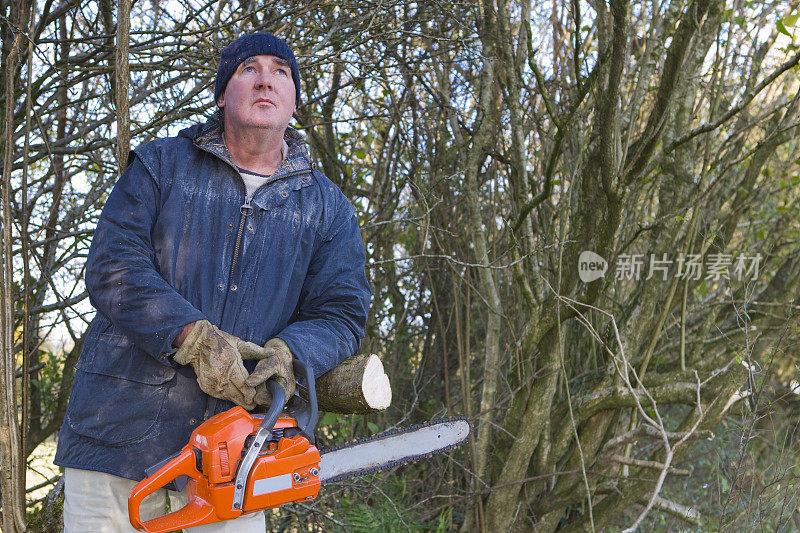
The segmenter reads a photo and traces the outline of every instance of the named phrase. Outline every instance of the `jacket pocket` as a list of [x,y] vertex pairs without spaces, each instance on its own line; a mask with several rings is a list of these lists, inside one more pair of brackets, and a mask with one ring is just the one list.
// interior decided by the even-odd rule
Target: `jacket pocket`
[[163,364],[136,347],[128,338],[121,334],[115,333],[112,329],[98,335],[97,339],[91,344],[87,343],[76,366],[77,370],[82,370],[86,372],[121,378],[145,384],[158,385],[170,380],[175,374],[175,368]]
[[70,428],[78,434],[111,446],[120,446],[145,438],[156,424],[162,411],[176,371],[161,364],[151,357],[137,349],[124,336],[101,334],[94,345],[85,347],[77,367],[66,415]]
[[90,438],[106,445],[119,446],[131,443],[145,438],[156,424],[168,393],[169,384],[149,385],[121,378],[92,373],[78,370],[75,375],[72,392],[67,410],[66,417],[71,429],[80,435]]

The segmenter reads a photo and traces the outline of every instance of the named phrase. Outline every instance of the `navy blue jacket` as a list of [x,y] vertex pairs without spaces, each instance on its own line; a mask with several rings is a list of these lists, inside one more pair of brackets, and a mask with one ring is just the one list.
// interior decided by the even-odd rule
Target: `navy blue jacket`
[[285,137],[289,148],[286,158],[270,180],[256,191],[247,207],[244,183],[223,143],[219,123],[214,119],[181,132],[178,137],[155,140],[135,150],[129,165],[108,198],[94,235],[86,265],[86,286],[97,313],[89,329],[77,368],[55,460],[60,466],[100,471],[136,480],[144,478],[144,469],[182,448],[194,428],[209,416],[233,407],[231,403],[209,397],[198,387],[193,369],[172,362],[172,341],[187,323],[205,318],[228,333],[260,345],[277,336],[319,376],[356,352],[364,333],[370,299],[363,246],[353,206],[337,187],[311,165],[302,136],[288,128]]

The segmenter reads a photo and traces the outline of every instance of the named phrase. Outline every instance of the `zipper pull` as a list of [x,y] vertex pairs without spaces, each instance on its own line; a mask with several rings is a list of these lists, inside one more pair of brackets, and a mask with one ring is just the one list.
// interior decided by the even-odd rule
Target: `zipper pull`
[[246,198],[245,203],[241,206],[240,207],[240,211],[243,216],[246,217],[249,215],[253,208],[251,204],[250,203],[251,197],[247,197],[249,198]]

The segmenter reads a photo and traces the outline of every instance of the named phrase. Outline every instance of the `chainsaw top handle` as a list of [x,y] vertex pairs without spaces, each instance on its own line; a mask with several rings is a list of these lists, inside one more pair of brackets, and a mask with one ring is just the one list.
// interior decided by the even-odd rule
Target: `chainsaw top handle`
[[294,410],[292,404],[288,405],[290,415],[296,419],[299,429],[308,437],[311,442],[314,442],[314,430],[316,426],[318,418],[318,408],[314,374],[310,366],[299,359],[293,358],[293,366],[295,374],[305,377],[308,394],[308,402],[303,401],[299,396],[295,398],[296,402],[300,407]]
[[[248,477],[262,448],[266,442],[272,439],[272,431],[286,403],[285,392],[281,386],[274,380],[269,380],[265,383],[272,396],[272,402],[262,421],[245,451],[244,456],[239,466],[235,480],[233,504],[232,508],[237,511],[242,509]],[[296,373],[304,375],[307,381],[309,400],[308,414],[310,419],[302,431],[306,432],[308,427],[313,434],[313,429],[316,424],[318,413],[315,388],[315,382],[313,372],[308,365],[295,358],[292,363]]]
[[284,389],[274,380],[268,380],[266,383],[268,389],[272,396],[272,402],[259,427],[261,429],[272,430],[282,411],[286,402],[286,397]]
[[[295,374],[301,375],[306,379],[308,394],[308,404],[307,411],[308,421],[300,429],[308,435],[312,435],[318,419],[318,409],[315,385],[315,378],[312,369],[302,361],[294,357],[293,362],[293,367]],[[268,380],[266,384],[269,391],[272,396],[272,402],[263,419],[259,427],[264,429],[271,430],[274,426],[289,399],[285,398],[285,391],[273,380]]]

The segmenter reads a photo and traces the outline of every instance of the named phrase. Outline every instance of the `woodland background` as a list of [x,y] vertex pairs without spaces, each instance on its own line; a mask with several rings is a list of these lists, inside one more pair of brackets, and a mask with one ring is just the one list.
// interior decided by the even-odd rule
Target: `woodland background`
[[[73,373],[92,311],[82,281],[84,261],[96,220],[130,147],[172,133],[213,111],[211,89],[220,47],[245,31],[277,32],[291,44],[300,61],[304,103],[294,118],[325,172],[358,208],[374,295],[364,352],[379,353],[393,384],[394,405],[380,416],[324,415],[319,432],[325,445],[453,413],[467,415],[476,429],[468,446],[423,462],[326,488],[318,500],[268,515],[272,531],[560,531],[800,530],[798,506],[798,309],[800,292],[800,160],[798,156],[798,1],[694,0],[429,1],[287,2],[172,0],[0,0],[2,52],[2,333],[0,371],[0,482],[3,531],[52,530],[58,501],[24,494],[30,452],[53,436],[62,421]],[[591,250],[609,263],[604,278],[581,282],[579,255]],[[756,257],[760,267],[740,277],[742,261]],[[686,258],[703,265],[702,276],[688,275]],[[643,262],[642,276],[618,268]],[[651,263],[670,267],[648,277]]]

